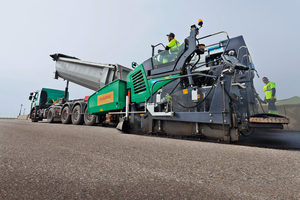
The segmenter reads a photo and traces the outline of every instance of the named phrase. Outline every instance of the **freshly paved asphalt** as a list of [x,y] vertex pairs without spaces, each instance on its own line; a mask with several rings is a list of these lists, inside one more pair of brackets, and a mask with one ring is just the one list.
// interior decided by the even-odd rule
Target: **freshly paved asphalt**
[[297,131],[279,130],[258,129],[253,132],[253,134],[247,137],[241,137],[239,141],[236,144],[253,146],[271,148],[281,149],[294,150],[300,150],[300,132]]
[[[50,124],[44,122],[34,123],[24,120],[0,119],[0,199],[300,199],[300,150],[283,150],[236,145],[172,139],[137,135],[124,134],[113,128]],[[260,143],[272,141],[281,144],[292,143],[285,141],[289,138],[293,140],[292,144],[297,146],[299,132],[289,132],[287,136],[277,131],[260,134]],[[248,140],[256,140],[251,135]],[[248,143],[244,137],[242,141]]]

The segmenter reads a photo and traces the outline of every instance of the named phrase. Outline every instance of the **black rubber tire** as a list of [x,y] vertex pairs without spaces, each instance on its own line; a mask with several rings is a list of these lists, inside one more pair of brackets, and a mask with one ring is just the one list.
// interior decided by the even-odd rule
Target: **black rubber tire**
[[244,130],[239,132],[242,134],[242,135],[247,137],[248,136],[249,136],[254,132],[255,128],[248,128],[248,130]]
[[38,122],[38,119],[36,119],[35,112],[36,108],[35,108],[33,109],[32,110],[30,116],[31,117],[31,121],[34,122]]
[[61,115],[61,120],[63,124],[70,124],[72,123],[71,119],[70,110],[69,106],[67,106],[63,108]]
[[86,107],[85,112],[84,119],[84,123],[89,126],[93,126],[96,125],[97,116],[96,115],[88,114],[86,113],[88,113],[88,109]]
[[47,117],[47,122],[49,123],[53,123],[54,121],[54,117],[55,111],[52,107],[48,112]]
[[83,117],[85,115],[80,114],[81,112],[81,107],[80,105],[76,105],[73,109],[72,115],[71,120],[72,118],[72,124],[77,125],[82,125],[84,120]]

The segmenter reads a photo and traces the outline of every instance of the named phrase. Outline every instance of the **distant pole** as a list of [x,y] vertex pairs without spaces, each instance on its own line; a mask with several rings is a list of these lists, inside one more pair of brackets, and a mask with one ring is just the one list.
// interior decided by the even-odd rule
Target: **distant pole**
[[24,114],[25,116],[25,112],[26,108],[24,108],[23,116]]
[[20,112],[19,113],[19,117],[21,114],[21,112],[23,104],[21,104]]

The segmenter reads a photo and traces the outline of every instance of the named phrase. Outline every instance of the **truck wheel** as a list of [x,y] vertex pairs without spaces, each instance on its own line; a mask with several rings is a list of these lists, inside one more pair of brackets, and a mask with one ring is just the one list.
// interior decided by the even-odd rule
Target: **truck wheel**
[[71,119],[70,110],[69,106],[66,106],[62,111],[61,116],[61,120],[63,124],[69,124],[71,123]]
[[53,108],[52,108],[48,111],[47,118],[47,122],[49,123],[53,123],[54,121],[54,116],[55,112]]
[[35,107],[34,109],[32,109],[30,117],[31,117],[31,121],[34,122],[38,122],[38,120],[36,118],[36,113],[35,115],[36,109]]
[[76,105],[73,110],[73,113],[71,118],[72,120],[72,124],[77,125],[82,125],[83,123],[83,115],[79,113],[81,113],[81,107],[80,105]]
[[88,113],[88,109],[87,108],[85,109],[84,122],[85,124],[90,126],[94,126],[96,123],[96,118],[97,118],[96,116],[91,114],[86,114]]

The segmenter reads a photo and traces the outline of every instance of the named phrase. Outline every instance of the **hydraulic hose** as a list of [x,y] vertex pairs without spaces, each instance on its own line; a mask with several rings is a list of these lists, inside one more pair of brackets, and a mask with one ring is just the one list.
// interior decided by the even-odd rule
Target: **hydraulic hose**
[[[206,96],[206,97],[196,104],[192,106],[186,106],[181,104],[177,101],[174,99],[172,99],[182,107],[187,108],[194,108],[198,106],[205,100],[206,100],[212,90],[215,86],[215,84],[213,84],[213,85]],[[216,77],[216,81],[218,78],[219,77]]]
[[183,78],[185,78],[191,76],[203,76],[213,78],[215,78],[219,77],[214,75],[210,75],[199,73],[193,73],[195,74],[183,75],[176,77],[165,79],[156,80],[152,85],[151,87],[150,100],[151,104],[153,101],[153,88],[155,84],[162,81],[166,81],[174,79]]

